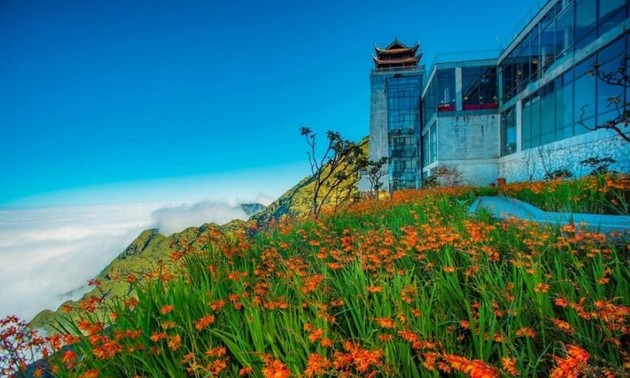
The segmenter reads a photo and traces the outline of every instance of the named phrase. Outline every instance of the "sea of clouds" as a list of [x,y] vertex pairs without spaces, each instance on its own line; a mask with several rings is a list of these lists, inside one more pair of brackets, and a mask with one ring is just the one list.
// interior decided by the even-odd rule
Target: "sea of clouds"
[[[161,204],[145,204],[55,207],[35,209],[0,209],[0,319],[8,315],[16,315],[25,320],[30,320],[44,308],[55,310],[66,300],[80,298],[88,289],[86,282],[100,273],[104,267],[127,247],[143,229],[158,228],[162,234],[169,235],[189,227],[211,222],[222,224],[234,219],[247,219],[247,214],[234,203],[210,202],[206,201],[192,204],[167,205]],[[252,202],[267,204],[271,202],[270,197],[260,196]]]

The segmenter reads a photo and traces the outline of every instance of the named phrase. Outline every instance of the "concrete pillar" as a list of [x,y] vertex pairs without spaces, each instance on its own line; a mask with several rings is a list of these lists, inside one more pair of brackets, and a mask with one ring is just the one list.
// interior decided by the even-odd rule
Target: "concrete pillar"
[[515,109],[516,131],[516,152],[520,152],[522,149],[522,101],[520,100],[516,102]]
[[463,111],[462,102],[463,93],[462,95],[463,88],[462,75],[462,68],[460,67],[456,67],[455,70],[455,99],[456,111]]

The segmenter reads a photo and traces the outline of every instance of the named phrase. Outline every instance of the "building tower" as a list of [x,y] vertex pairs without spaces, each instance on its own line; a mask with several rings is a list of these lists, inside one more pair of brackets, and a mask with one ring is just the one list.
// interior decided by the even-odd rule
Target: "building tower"
[[375,47],[374,67],[370,75],[371,94],[369,151],[370,159],[376,161],[383,157],[388,157],[388,171],[387,178],[383,180],[383,189],[390,190],[419,187],[421,178],[420,150],[421,92],[423,84],[424,67],[418,65],[422,54],[418,52],[419,44],[409,47],[395,39],[390,45],[383,49]]

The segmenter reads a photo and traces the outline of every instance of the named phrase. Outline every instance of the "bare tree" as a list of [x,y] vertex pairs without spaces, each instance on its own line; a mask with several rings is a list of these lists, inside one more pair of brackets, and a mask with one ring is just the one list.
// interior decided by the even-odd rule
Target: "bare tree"
[[365,173],[370,184],[370,191],[372,195],[376,198],[378,198],[378,192],[382,189],[383,185],[382,178],[387,175],[387,171],[385,168],[388,160],[387,157],[383,157],[376,161],[368,161],[367,166]]
[[344,140],[338,132],[328,131],[326,135],[328,142],[322,157],[317,157],[316,148],[316,135],[309,127],[301,127],[300,134],[304,136],[309,148],[307,154],[314,180],[312,207],[312,215],[317,219],[323,207],[329,200],[333,193],[337,193],[335,208],[340,203],[338,194],[349,199],[358,181],[358,172],[365,169],[368,163],[360,145],[348,140]]
[[[582,106],[582,111],[580,119],[580,124],[584,127],[590,130],[605,129],[612,130],[618,134],[625,142],[630,142],[630,137],[628,134],[628,126],[630,122],[630,102],[623,102],[623,94],[608,98],[608,107],[612,107],[615,111],[614,117],[600,124],[591,126],[587,125],[584,120],[585,110],[588,105]],[[626,70],[626,63],[628,58],[626,56],[617,70],[610,72],[602,72],[598,63],[594,64],[593,69],[586,73],[595,76],[602,82],[609,85],[618,86],[627,89],[630,84],[630,76]]]

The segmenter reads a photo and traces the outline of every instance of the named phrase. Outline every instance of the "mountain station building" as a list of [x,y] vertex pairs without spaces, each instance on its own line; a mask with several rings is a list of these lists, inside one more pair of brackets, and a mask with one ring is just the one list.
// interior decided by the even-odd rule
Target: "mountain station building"
[[[587,159],[612,158],[611,170],[630,173],[630,144],[612,130],[594,128],[618,117],[630,99],[630,89],[628,84],[630,36],[629,3],[625,0],[550,0],[537,6],[516,35],[501,52],[479,52],[438,57],[429,72],[420,63],[422,55],[418,43],[409,47],[396,39],[386,48],[375,47],[373,69],[370,75],[371,92],[370,113],[370,159],[376,161],[382,157],[388,157],[388,171],[383,187],[387,190],[417,188],[441,166],[456,168],[465,184],[488,185],[500,178],[509,182],[539,180],[556,172],[567,172],[576,177],[588,174],[592,169],[581,162]],[[621,82],[601,79],[593,70],[603,73],[617,73],[617,78],[625,75]],[[611,103],[610,98],[618,98],[619,109]]]

